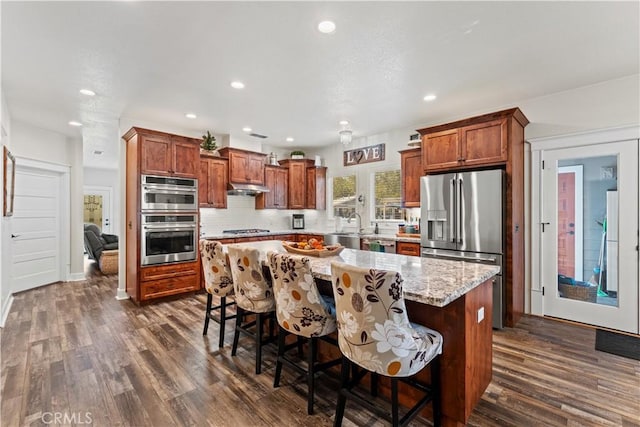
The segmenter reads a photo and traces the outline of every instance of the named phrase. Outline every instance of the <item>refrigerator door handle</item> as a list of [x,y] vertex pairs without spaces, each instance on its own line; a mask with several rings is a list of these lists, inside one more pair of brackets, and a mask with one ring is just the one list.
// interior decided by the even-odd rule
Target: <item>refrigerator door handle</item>
[[461,226],[463,219],[463,208],[462,204],[463,190],[463,183],[462,178],[458,178],[458,182],[459,184],[457,194],[457,207],[458,217],[456,235],[458,239],[458,243],[461,244],[463,243],[462,232],[462,226]]
[[451,191],[449,195],[449,238],[451,243],[455,243],[455,233],[454,235],[456,229],[455,214],[456,207],[454,202],[456,193],[456,187],[455,182],[456,178],[452,178],[450,181],[451,187]]

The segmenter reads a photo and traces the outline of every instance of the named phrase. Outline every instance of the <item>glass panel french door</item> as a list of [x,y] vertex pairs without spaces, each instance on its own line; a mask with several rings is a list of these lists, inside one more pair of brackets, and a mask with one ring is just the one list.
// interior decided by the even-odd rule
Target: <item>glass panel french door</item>
[[638,333],[638,215],[638,141],[628,141],[564,149],[548,150],[543,153],[544,167],[542,174],[542,220],[540,226],[542,248],[542,274],[544,290],[544,314],[551,316],[634,333]]

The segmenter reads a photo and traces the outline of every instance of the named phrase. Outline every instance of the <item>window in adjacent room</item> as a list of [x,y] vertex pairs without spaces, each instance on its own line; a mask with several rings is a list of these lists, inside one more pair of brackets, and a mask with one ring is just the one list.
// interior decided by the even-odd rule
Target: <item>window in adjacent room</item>
[[350,175],[350,176],[338,177],[333,177],[333,200],[332,198],[333,213],[334,217],[339,217],[348,218],[356,212],[356,175]]
[[372,190],[373,200],[371,216],[376,221],[384,221],[388,220],[397,221],[403,219],[403,209],[401,205],[401,171],[399,170],[393,170],[376,172],[372,174]]

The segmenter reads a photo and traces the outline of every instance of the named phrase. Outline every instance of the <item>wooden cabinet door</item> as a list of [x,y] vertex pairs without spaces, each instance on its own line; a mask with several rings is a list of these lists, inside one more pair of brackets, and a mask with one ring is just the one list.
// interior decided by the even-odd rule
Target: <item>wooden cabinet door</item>
[[264,185],[264,157],[260,155],[255,155],[251,154],[247,156],[247,183],[252,184]]
[[172,164],[171,171],[172,175],[177,176],[191,178],[197,178],[199,173],[199,145],[193,140],[186,138],[172,136]]
[[422,166],[424,171],[430,171],[454,168],[458,167],[462,156],[459,143],[459,129],[452,129],[445,131],[424,135],[422,139]]
[[172,175],[172,155],[171,142],[169,136],[159,135],[150,135],[140,134],[141,152],[141,171],[143,174],[160,175]]
[[461,149],[461,156],[463,160],[463,166],[469,166],[499,164],[507,161],[508,150],[507,143],[507,119],[482,123],[461,128],[461,139],[460,143]]
[[271,191],[264,193],[262,193],[256,196],[255,205],[255,209],[271,209],[276,207],[276,203],[275,200],[277,192],[277,176],[278,168],[274,167],[266,166],[264,172],[264,185]]
[[206,158],[200,158],[199,164],[200,166],[198,181],[198,199],[199,207],[211,207],[211,203],[210,196],[211,192],[210,188],[211,184],[210,169],[210,161]]
[[306,188],[306,163],[303,161],[299,162],[293,161],[289,163],[289,168],[288,205],[290,209],[304,209],[306,202],[305,194]]
[[420,179],[423,174],[421,151],[419,148],[401,152],[401,174],[402,196],[402,207],[420,207]]
[[214,208],[227,208],[227,196],[228,174],[228,161],[225,159],[209,159],[209,174],[210,180],[209,189],[210,193],[209,194],[210,206]]
[[313,209],[322,210],[326,209],[326,167],[312,167],[307,169],[306,196],[306,207],[309,209]]
[[247,183],[248,170],[248,154],[244,153],[234,152],[229,152],[230,181],[236,183]]
[[407,255],[414,256],[420,256],[420,243],[404,242],[397,242],[396,251],[397,254]]
[[276,192],[274,200],[275,206],[279,209],[287,209],[288,205],[288,187],[289,179],[288,170],[283,168],[278,168],[276,172]]

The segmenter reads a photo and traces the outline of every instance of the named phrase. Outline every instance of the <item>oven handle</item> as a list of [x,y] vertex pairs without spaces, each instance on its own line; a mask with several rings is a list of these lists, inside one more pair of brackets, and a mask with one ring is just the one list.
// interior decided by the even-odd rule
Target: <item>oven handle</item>
[[153,231],[176,231],[193,230],[197,229],[195,225],[180,226],[181,225],[169,226],[151,226],[145,225],[147,226],[143,226],[143,229]]
[[434,255],[423,251],[422,253],[424,257],[441,258],[450,258],[469,261],[494,263],[498,262],[496,257],[483,258],[484,257],[470,257],[459,255],[452,254],[442,255]]
[[162,194],[175,194],[190,193],[194,193],[198,190],[195,188],[183,188],[167,189],[166,187],[144,186],[143,190],[147,192],[152,192]]

